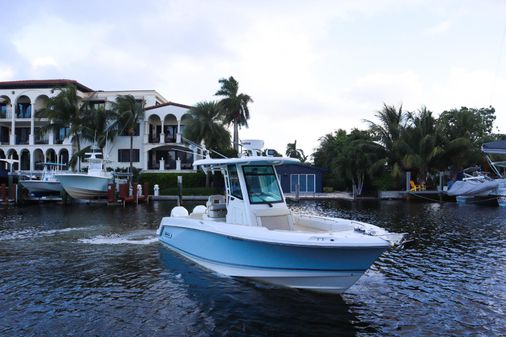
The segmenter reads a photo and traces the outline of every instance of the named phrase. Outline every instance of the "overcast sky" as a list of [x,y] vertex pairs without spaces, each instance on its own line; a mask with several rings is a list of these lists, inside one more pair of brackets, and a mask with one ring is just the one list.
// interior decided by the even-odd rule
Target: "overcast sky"
[[240,91],[252,96],[250,128],[241,130],[240,138],[263,138],[268,146],[284,153],[287,143],[295,141],[309,155],[317,145],[319,137],[338,129],[367,128],[364,119],[372,119],[383,104],[402,105],[405,110],[414,111],[424,105],[437,115],[445,110],[462,106],[477,107],[495,106],[499,131],[506,132],[506,1],[427,1],[386,0],[324,1],[263,1],[194,1],[190,0],[174,1],[48,1],[0,0],[2,11],[0,30],[0,81],[35,79],[73,79],[95,90],[155,89],[170,101],[191,105],[200,101],[218,99],[212,95],[219,89],[219,78],[233,76],[239,81]]

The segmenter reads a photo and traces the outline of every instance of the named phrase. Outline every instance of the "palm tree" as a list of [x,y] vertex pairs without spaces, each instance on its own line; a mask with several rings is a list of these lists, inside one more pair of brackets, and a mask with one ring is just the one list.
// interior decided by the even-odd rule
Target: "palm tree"
[[417,114],[408,113],[408,120],[410,124],[406,129],[402,136],[405,142],[408,146],[408,151],[404,156],[402,161],[405,168],[417,170],[421,178],[424,179],[428,171],[432,168],[436,168],[438,160],[444,154],[442,139],[439,131],[436,126],[436,121],[431,112],[426,107],[422,107]]
[[[116,129],[119,134],[125,133],[130,137],[129,172],[132,178],[133,172],[133,138],[139,122],[144,118],[145,104],[146,103],[144,99],[140,100],[136,99],[133,95],[119,95],[112,105],[112,111],[115,117],[115,121],[110,125],[110,129]],[[131,183],[133,187],[133,179],[130,180]]]
[[239,127],[245,126],[248,127],[247,121],[250,117],[249,113],[248,104],[253,102],[252,98],[248,95],[242,93],[238,94],[239,86],[238,82],[231,76],[227,79],[224,78],[219,80],[221,87],[215,94],[215,96],[223,96],[224,98],[220,100],[219,105],[224,117],[224,123],[228,125],[232,124],[234,125],[233,144],[234,149],[238,152],[239,146],[239,140],[238,131]]
[[84,110],[86,117],[82,126],[82,133],[81,138],[89,141],[99,147],[102,153],[108,140],[112,142],[118,131],[110,127],[114,125],[114,116],[112,112],[105,109],[105,107],[100,105],[97,106],[89,102],[85,102]]
[[78,96],[76,85],[70,85],[64,88],[61,88],[58,94],[48,100],[47,107],[36,112],[37,118],[47,118],[51,122],[39,129],[44,133],[51,131],[55,134],[59,133],[60,129],[65,128],[69,128],[69,133],[71,140],[77,150],[73,155],[73,163],[77,157],[78,165],[78,170],[80,170],[81,140],[81,136],[83,129],[84,121],[86,120],[85,107],[82,103],[82,98]]
[[394,106],[388,106],[385,103],[383,109],[377,112],[376,116],[380,121],[380,123],[375,123],[369,120],[365,120],[369,125],[369,129],[375,137],[383,146],[387,155],[387,164],[391,167],[393,176],[400,176],[402,167],[402,158],[406,151],[406,146],[401,137],[406,127],[407,115],[402,109],[402,104],[398,109]]
[[207,148],[216,149],[226,149],[230,147],[230,133],[224,128],[220,109],[218,103],[214,101],[209,101],[207,102],[200,102],[190,109],[189,112],[190,117],[187,122],[184,132],[184,137],[198,143],[204,142]]
[[297,142],[295,139],[294,143],[289,143],[287,144],[287,148],[285,153],[287,157],[299,159],[303,164],[307,159],[307,156],[305,155],[303,150],[297,148]]

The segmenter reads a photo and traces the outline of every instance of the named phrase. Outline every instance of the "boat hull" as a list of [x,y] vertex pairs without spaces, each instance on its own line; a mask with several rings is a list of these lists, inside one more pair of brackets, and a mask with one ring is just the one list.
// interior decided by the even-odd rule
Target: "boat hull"
[[341,293],[353,285],[382,253],[387,249],[388,245],[383,245],[363,247],[344,247],[333,244],[329,245],[315,245],[304,243],[294,244],[278,243],[244,239],[222,234],[195,229],[168,225],[163,225],[160,230],[160,241],[174,251],[210,270],[229,276],[249,278],[286,287],[306,289],[322,292]]
[[45,193],[58,192],[62,192],[63,190],[61,183],[58,181],[50,181],[30,180],[26,180],[24,181],[20,181],[21,185],[29,191],[29,193]]
[[68,174],[64,175],[56,175],[66,193],[68,193],[73,199],[93,199],[107,196],[108,185],[114,181],[111,177],[102,177],[78,174]]

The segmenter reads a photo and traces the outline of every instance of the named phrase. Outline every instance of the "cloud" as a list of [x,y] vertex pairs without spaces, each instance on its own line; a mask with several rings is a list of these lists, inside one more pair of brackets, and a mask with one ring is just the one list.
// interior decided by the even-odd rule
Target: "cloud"
[[424,87],[421,77],[415,71],[409,71],[397,73],[372,73],[356,79],[346,94],[351,99],[358,102],[370,102],[380,107],[383,103],[392,104],[400,104],[403,102],[410,102],[410,104],[418,104],[422,102]]
[[6,81],[13,80],[14,78],[14,72],[12,68],[8,66],[4,66],[0,64],[0,81]]
[[449,30],[453,23],[453,22],[454,21],[449,19],[441,22],[433,26],[428,28],[426,31],[430,34],[439,34],[447,32]]

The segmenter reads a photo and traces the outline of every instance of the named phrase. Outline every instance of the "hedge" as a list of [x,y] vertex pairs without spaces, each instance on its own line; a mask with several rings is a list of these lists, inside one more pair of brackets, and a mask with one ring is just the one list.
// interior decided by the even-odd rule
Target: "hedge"
[[223,193],[223,186],[219,186],[206,188],[206,176],[203,172],[189,173],[181,173],[140,173],[139,177],[139,181],[142,185],[146,182],[149,183],[150,189],[152,190],[155,184],[158,184],[160,189],[160,195],[178,195],[177,177],[182,175],[183,185],[183,195],[207,195],[219,193]]

